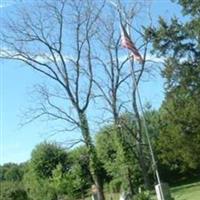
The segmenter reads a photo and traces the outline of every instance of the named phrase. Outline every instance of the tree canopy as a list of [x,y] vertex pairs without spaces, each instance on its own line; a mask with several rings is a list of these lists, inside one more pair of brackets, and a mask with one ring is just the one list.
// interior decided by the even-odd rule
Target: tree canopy
[[159,27],[151,28],[153,47],[153,52],[160,56],[164,56],[165,58],[164,67],[162,71],[162,75],[165,80],[165,100],[164,100],[160,110],[162,117],[161,121],[162,125],[160,132],[160,136],[157,144],[161,152],[160,157],[163,163],[168,164],[169,167],[173,168],[177,168],[182,171],[189,169],[196,169],[200,167],[199,163],[200,143],[200,106],[200,36],[199,38],[200,32],[200,14],[199,16],[200,5],[199,1],[193,1],[181,0],[177,2],[182,6],[182,13],[189,17],[184,23],[179,20],[175,17],[171,19],[171,22],[167,22],[162,18],[159,19]]

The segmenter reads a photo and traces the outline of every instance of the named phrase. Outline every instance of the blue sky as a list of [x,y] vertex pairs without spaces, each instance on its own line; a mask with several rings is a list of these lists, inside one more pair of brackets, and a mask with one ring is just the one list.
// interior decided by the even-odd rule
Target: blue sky
[[[0,120],[1,134],[0,143],[1,149],[0,160],[0,164],[11,162],[19,163],[27,160],[30,158],[30,154],[35,145],[47,139],[56,139],[58,142],[69,138],[69,134],[61,135],[49,138],[46,133],[48,133],[53,125],[39,121],[30,124],[24,127],[20,127],[19,125],[23,111],[26,108],[30,105],[30,96],[33,85],[37,83],[48,82],[45,78],[39,74],[29,69],[17,62],[1,60],[0,63],[0,84],[1,82],[0,91],[0,105],[1,116]],[[163,100],[163,79],[157,75],[149,81],[143,83],[140,89],[142,96],[143,102],[149,101],[153,106],[154,108],[158,108]],[[154,22],[155,23],[158,15],[161,15],[168,20],[171,16],[180,15],[180,7],[172,3],[168,0],[154,0],[152,6],[151,10]],[[11,0],[0,0],[0,10],[1,16],[7,9],[11,10],[14,9],[16,3]],[[18,4],[21,1],[17,1]]]

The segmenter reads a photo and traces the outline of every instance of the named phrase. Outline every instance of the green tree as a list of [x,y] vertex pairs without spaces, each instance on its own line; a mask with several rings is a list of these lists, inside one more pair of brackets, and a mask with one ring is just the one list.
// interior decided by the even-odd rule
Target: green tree
[[[129,114],[125,114],[120,117],[121,124],[120,128],[121,138],[123,138],[123,149],[120,140],[119,142],[117,135],[115,135],[120,133],[115,129],[115,125],[110,125],[105,127],[97,134],[96,139],[96,144],[97,152],[99,157],[102,162],[107,174],[106,175],[107,179],[106,180],[109,184],[112,191],[119,192],[122,188],[126,190],[129,188],[132,188],[132,193],[136,193],[139,186],[142,185],[142,175],[140,166],[138,162],[138,156],[136,152],[136,140],[134,136],[133,138],[134,133],[133,116]],[[126,159],[124,159],[124,151],[126,151]]]
[[1,187],[0,188],[0,200],[27,200],[29,199],[27,194],[23,186],[20,182],[9,181],[5,181],[0,183]]
[[70,172],[64,173],[63,172],[62,167],[61,165],[57,165],[57,168],[53,170],[53,172],[52,176],[49,181],[50,182],[50,186],[54,189],[58,198],[62,198],[66,197],[68,199],[75,199],[76,196],[77,198],[77,194],[75,188],[74,181],[73,177],[72,177]]
[[69,168],[69,161],[67,152],[65,150],[55,143],[49,143],[45,142],[36,146],[34,150],[32,151],[30,163],[30,168],[35,172],[38,177],[47,178],[51,177],[52,175],[52,171],[56,168],[58,164],[61,164],[63,171],[67,171]]
[[65,199],[71,199],[84,198],[86,195],[92,183],[92,177],[90,171],[88,167],[89,159],[86,146],[78,147],[66,153],[66,151],[55,143],[49,143],[45,142],[38,145],[33,151],[28,170],[24,177],[23,181],[27,192],[30,197],[35,200],[54,200],[58,198]]
[[49,179],[47,178],[38,177],[38,175],[31,169],[30,168],[24,176],[23,181],[24,187],[27,193],[29,198],[35,200],[56,200],[57,198],[57,193],[55,187],[52,186]]
[[[69,152],[69,157],[71,165],[69,170],[67,173],[63,174],[65,181],[66,186],[65,187],[65,191],[67,191],[67,195],[70,196],[70,199],[74,198],[75,199],[81,198],[84,199],[86,195],[87,196],[92,184],[92,176],[89,169],[89,157],[88,155],[86,146],[80,146],[73,149]],[[102,171],[98,172],[103,177]]]
[[159,26],[156,28],[150,28],[146,30],[146,33],[151,35],[154,49],[153,52],[160,56],[164,56],[165,58],[164,68],[162,74],[165,79],[165,87],[166,95],[161,110],[161,117],[162,125],[160,131],[160,135],[157,144],[157,148],[159,152],[159,158],[163,164],[169,166],[172,170],[176,170],[180,172],[185,172],[192,169],[197,170],[200,166],[200,87],[200,17],[199,13],[200,9],[200,1],[196,0],[192,1],[186,0],[176,0],[182,7],[182,13],[190,18],[182,22],[175,17],[171,19],[171,23],[167,23],[163,18],[159,18]]
[[2,166],[0,166],[0,181],[21,181],[24,173],[24,166],[25,168],[24,164],[20,164],[20,165],[13,163],[7,163]]

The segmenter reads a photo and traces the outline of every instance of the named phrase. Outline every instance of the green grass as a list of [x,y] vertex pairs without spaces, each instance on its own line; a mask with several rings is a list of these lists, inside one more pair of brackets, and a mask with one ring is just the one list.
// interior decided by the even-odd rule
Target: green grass
[[[196,182],[196,183],[187,184],[170,188],[171,193],[172,197],[176,200],[200,200],[200,182]],[[119,200],[119,194],[112,194],[113,200]],[[110,200],[111,195],[107,194],[106,195],[106,200]],[[153,197],[153,200],[156,200],[155,194]],[[87,200],[89,200],[92,198],[87,198]]]
[[[196,182],[196,183],[181,185],[182,186],[171,187],[170,189],[172,197],[176,200],[200,200],[200,182]],[[156,200],[155,194],[153,197],[153,200]]]
[[171,190],[172,195],[175,199],[176,200],[200,200],[200,182],[196,182],[198,183],[189,184],[175,187],[174,186]]

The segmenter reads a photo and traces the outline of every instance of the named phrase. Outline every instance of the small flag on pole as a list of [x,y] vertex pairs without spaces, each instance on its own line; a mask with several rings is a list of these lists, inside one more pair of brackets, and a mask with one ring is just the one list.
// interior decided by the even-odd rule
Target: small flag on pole
[[126,48],[130,50],[132,54],[132,57],[136,60],[140,62],[143,62],[142,56],[140,54],[138,50],[135,46],[134,44],[131,40],[124,26],[121,23],[121,43],[122,47]]

